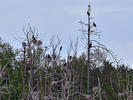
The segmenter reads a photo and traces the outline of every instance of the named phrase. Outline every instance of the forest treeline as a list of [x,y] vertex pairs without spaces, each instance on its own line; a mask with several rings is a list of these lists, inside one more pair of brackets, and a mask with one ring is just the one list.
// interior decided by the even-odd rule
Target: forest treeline
[[26,36],[26,40],[22,42],[22,48],[16,50],[7,43],[0,38],[0,100],[132,100],[133,98],[132,85],[133,87],[133,70],[127,66],[123,65],[116,65],[112,62],[106,59],[98,67],[96,62],[91,62],[90,75],[90,95],[87,94],[87,56],[85,52],[82,55],[78,56],[77,55],[76,49],[71,49],[74,48],[70,46],[70,51],[72,50],[75,52],[71,56],[69,51],[67,58],[65,59],[61,57],[61,52],[63,48],[60,44],[60,40],[56,43],[52,40],[48,46],[42,46],[42,42],[37,35],[33,34],[33,32],[30,27],[25,36]]

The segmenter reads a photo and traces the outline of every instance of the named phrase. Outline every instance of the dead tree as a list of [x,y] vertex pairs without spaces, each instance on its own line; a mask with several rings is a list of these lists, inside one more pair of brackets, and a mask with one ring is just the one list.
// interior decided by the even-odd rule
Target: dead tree
[[90,50],[92,43],[91,45],[90,38],[90,25],[91,27],[90,22],[90,13],[91,9],[90,5],[88,5],[88,9],[87,13],[88,17],[88,82],[87,80],[88,84],[88,88],[87,91],[89,95],[90,93]]
[[[92,67],[92,65],[95,65],[96,67],[100,67],[106,59],[110,57],[110,59],[113,59],[115,64],[117,64],[117,59],[114,53],[103,44],[96,40],[91,40],[90,37],[92,35],[98,36],[99,40],[101,35],[102,34],[98,34],[102,32],[100,32],[95,29],[97,27],[96,23],[91,21],[91,7],[92,6],[88,5],[88,9],[87,13],[88,17],[88,24],[85,23],[81,21],[80,22],[82,29],[80,30],[82,33],[82,37],[85,41],[86,39],[87,51],[87,57],[88,55],[87,64],[88,74],[87,79],[88,77],[87,84],[87,97],[89,98],[91,97],[90,90],[93,90],[91,89],[90,88],[90,70]],[[84,26],[87,26],[87,29],[84,28]],[[101,93],[100,95],[100,100],[101,98]],[[85,94],[84,95],[85,97]]]

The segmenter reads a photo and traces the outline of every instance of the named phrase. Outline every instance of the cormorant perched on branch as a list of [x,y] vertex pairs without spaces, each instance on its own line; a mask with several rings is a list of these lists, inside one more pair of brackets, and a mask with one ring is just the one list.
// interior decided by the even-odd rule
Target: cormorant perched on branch
[[88,11],[87,10],[87,15],[90,16],[90,12]]
[[90,43],[89,46],[90,49],[92,47],[92,43]]
[[33,40],[36,40],[34,34],[32,37]]
[[32,37],[32,41],[35,45],[37,41],[34,34]]
[[51,57],[48,53],[47,58],[51,58]]
[[62,49],[62,45],[60,48],[60,52]]
[[71,60],[72,58],[72,56],[68,56],[68,59]]
[[96,27],[96,23],[94,22],[93,21],[93,26]]
[[64,63],[64,67],[65,66],[68,64]]

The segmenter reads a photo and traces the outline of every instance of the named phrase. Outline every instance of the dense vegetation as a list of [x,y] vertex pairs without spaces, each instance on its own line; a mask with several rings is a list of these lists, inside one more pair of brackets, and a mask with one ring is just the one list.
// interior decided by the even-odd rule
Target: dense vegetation
[[22,43],[24,49],[15,51],[11,46],[0,39],[0,95],[0,100],[56,100],[86,100],[89,98],[96,100],[102,99],[103,100],[132,100],[133,72],[133,70],[124,65],[119,65],[115,66],[111,61],[105,60],[101,66],[97,67],[94,63],[91,65],[90,76],[90,82],[91,94],[87,96],[87,58],[86,54],[82,54],[82,55],[78,57],[74,54],[75,55],[68,55],[68,59],[62,59],[60,53],[63,47],[59,47],[58,42],[57,44],[51,43],[52,48],[51,53],[47,53],[48,47],[43,48],[40,40],[34,40],[33,34],[32,36],[27,38],[29,40]]

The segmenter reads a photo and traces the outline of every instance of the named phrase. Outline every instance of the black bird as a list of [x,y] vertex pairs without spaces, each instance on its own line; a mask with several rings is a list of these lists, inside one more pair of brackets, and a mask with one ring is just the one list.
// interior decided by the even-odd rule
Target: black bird
[[62,45],[60,48],[60,52],[62,49]]
[[66,66],[66,63],[64,63],[64,66]]
[[36,40],[34,34],[32,37],[33,40]]
[[34,35],[32,37],[32,41],[35,45],[37,42],[37,41]]
[[90,43],[89,46],[90,49],[92,47],[92,43]]
[[87,10],[87,15],[90,16],[90,12],[88,11]]
[[48,53],[47,58],[51,58],[51,57]]
[[96,23],[94,22],[93,21],[93,26],[96,27]]
[[72,56],[69,56],[69,60],[73,59],[72,58]]

